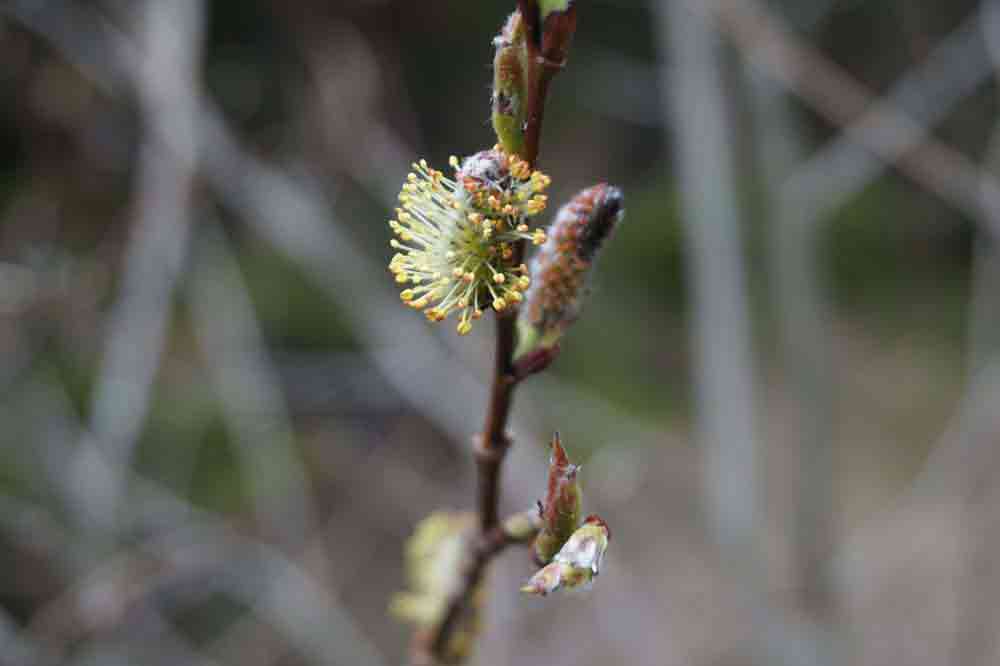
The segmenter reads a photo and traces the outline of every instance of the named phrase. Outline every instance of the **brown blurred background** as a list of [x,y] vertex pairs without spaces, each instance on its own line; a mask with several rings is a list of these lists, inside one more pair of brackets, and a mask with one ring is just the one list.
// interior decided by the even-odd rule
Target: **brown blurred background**
[[[481,425],[493,345],[490,324],[463,339],[401,307],[388,271],[388,218],[410,162],[423,157],[436,166],[494,143],[489,121],[491,43],[513,1],[5,0],[0,9],[0,664],[390,664],[404,661],[409,631],[385,613],[391,594],[405,585],[401,549],[415,522],[438,507],[473,507],[472,436]],[[553,367],[518,390],[502,510],[529,508],[542,492],[546,438],[555,428],[582,469],[586,511],[604,515],[614,533],[605,571],[589,596],[519,597],[517,585],[533,571],[526,552],[510,550],[496,562],[477,664],[746,664],[970,666],[1000,663],[1000,409],[1000,253],[1000,174],[996,149],[1000,3],[842,0],[578,0],[579,27],[568,64],[551,89],[540,152],[554,205],[596,181],[624,189],[628,216],[599,262],[589,303]]]

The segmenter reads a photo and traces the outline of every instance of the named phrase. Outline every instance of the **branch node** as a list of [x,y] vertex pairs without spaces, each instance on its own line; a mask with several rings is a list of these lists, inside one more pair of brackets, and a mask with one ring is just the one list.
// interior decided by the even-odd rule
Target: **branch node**
[[493,439],[488,442],[481,433],[474,437],[475,444],[474,453],[477,462],[481,463],[498,464],[502,462],[512,441],[508,436],[502,433],[498,433],[500,439]]

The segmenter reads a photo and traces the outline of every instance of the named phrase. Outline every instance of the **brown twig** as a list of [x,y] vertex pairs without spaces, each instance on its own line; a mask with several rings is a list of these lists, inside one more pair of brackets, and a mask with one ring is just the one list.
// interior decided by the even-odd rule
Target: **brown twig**
[[[497,316],[497,321],[494,370],[489,402],[482,434],[478,438],[476,450],[478,477],[478,508],[481,532],[485,535],[496,526],[498,519],[500,469],[510,442],[506,432],[516,380],[513,371],[513,356],[516,339],[515,316]],[[525,149],[522,157],[533,167],[537,160],[544,102],[547,85],[540,91],[537,86],[546,79],[537,75],[540,44],[537,0],[519,0],[518,5],[526,30],[529,67],[526,73],[528,90],[528,107],[525,134]],[[524,242],[519,241],[514,248],[514,263],[521,263],[525,251]]]
[[[506,433],[506,426],[510,413],[515,383],[512,364],[515,341],[515,318],[510,316],[497,316],[497,327],[494,371],[490,398],[483,432],[477,439],[476,453],[478,476],[478,506],[480,529],[484,535],[496,526],[498,519],[500,469],[510,441]],[[523,254],[523,242],[517,251]]]
[[[483,431],[478,439],[476,452],[477,458],[479,499],[478,504],[481,531],[484,535],[497,525],[498,518],[500,469],[510,441],[506,434],[506,425],[509,418],[514,388],[517,382],[513,372],[513,356],[516,339],[514,316],[497,316],[497,327],[494,371],[490,398]],[[522,157],[533,167],[537,161],[544,103],[551,74],[542,74],[549,68],[541,66],[541,40],[537,0],[517,0],[527,36],[528,68],[526,73],[528,92],[524,150]],[[514,248],[514,263],[521,263],[525,248],[522,240]]]
[[[512,541],[508,533],[499,523],[500,470],[511,441],[506,432],[515,386],[523,377],[515,374],[513,361],[516,339],[516,317],[509,313],[497,316],[495,359],[491,392],[482,433],[477,439],[476,453],[478,476],[478,509],[480,533],[467,559],[462,576],[463,586],[450,601],[443,619],[426,637],[414,658],[414,663],[426,663],[443,654],[459,619],[464,611],[490,560]],[[518,5],[527,33],[527,109],[523,158],[533,168],[537,162],[545,102],[551,78],[563,67],[576,23],[574,7],[550,15],[542,26],[537,0],[518,0]],[[524,260],[525,242],[515,244],[513,260],[516,265]]]
[[[478,474],[480,528],[484,534],[497,525],[498,517],[500,468],[510,442],[506,434],[506,425],[509,417],[514,389],[520,378],[514,373],[513,356],[516,340],[514,316],[497,316],[496,350],[491,394],[482,435],[478,439],[476,451]],[[520,156],[533,168],[537,162],[545,102],[551,78],[563,67],[576,24],[575,9],[572,5],[565,12],[556,12],[546,18],[544,26],[541,25],[537,0],[519,0],[518,4],[527,36],[528,66],[526,74],[528,90],[524,148],[524,154]],[[526,244],[522,240],[515,245],[513,262],[518,265],[523,259]]]
[[525,25],[529,65],[527,73],[528,93],[523,157],[533,168],[537,160],[545,103],[549,85],[554,75],[564,67],[570,44],[576,28],[576,6],[570,5],[567,10],[552,13],[541,24],[537,0],[518,0],[519,10]]

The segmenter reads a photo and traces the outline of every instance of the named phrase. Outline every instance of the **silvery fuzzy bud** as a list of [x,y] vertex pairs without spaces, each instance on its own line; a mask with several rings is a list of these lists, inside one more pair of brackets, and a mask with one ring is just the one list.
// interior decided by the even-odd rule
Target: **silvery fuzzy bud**
[[571,536],[579,524],[581,513],[582,495],[577,476],[579,467],[570,463],[565,450],[561,444],[559,434],[555,433],[552,440],[548,472],[547,489],[544,502],[540,503],[541,528],[534,544],[536,558],[540,564],[548,563]]
[[600,572],[610,539],[610,533],[606,523],[598,516],[592,515],[587,518],[582,526],[574,532],[548,565],[539,570],[521,589],[522,593],[544,596],[559,589],[587,588]]
[[620,189],[606,184],[599,184],[580,192],[561,208],[548,231],[546,240],[535,255],[530,266],[531,283],[519,316],[519,344],[517,356],[522,357],[536,350],[554,348],[562,336],[579,315],[596,254],[624,214],[623,195]]

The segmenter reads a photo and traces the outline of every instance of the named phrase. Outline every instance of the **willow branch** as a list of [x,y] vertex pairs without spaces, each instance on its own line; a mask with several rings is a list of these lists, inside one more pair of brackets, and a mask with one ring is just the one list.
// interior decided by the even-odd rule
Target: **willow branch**
[[[497,317],[496,351],[491,393],[482,435],[478,439],[477,452],[478,484],[480,528],[484,534],[497,525],[498,517],[500,469],[510,442],[506,432],[515,387],[521,378],[514,373],[513,356],[516,340],[515,327],[516,317],[509,314]],[[527,35],[526,46],[528,52],[526,77],[528,92],[523,159],[533,168],[537,162],[545,102],[551,80],[563,67],[576,24],[575,9],[572,5],[565,11],[550,13],[542,23],[537,0],[519,0],[518,4]],[[523,260],[525,249],[524,240],[515,244],[513,262],[518,265]]]
[[[497,314],[497,320],[494,366],[490,397],[483,430],[477,441],[478,497],[478,511],[481,531],[484,537],[498,524],[500,471],[510,441],[506,433],[516,382],[513,372],[513,356],[516,339],[515,316]],[[540,91],[535,84],[545,80],[536,74],[539,49],[537,0],[519,0],[519,9],[526,28],[529,57],[528,80],[528,107],[525,134],[525,146],[523,158],[533,167],[537,160],[546,87]],[[525,249],[524,240],[515,244],[513,261],[516,265],[523,260]]]
[[[443,654],[458,621],[470,600],[489,562],[507,545],[516,541],[499,522],[500,472],[510,441],[506,431],[512,405],[514,388],[524,376],[514,372],[513,358],[516,340],[516,316],[509,314],[497,314],[496,345],[491,391],[482,433],[477,439],[478,500],[479,534],[467,558],[461,588],[450,601],[444,617],[427,638],[427,649],[414,660],[420,664]],[[574,7],[548,15],[543,23],[537,0],[518,0],[518,7],[526,27],[527,69],[525,73],[528,91],[523,158],[533,169],[537,162],[545,103],[551,79],[563,66],[576,23]],[[514,246],[513,262],[518,265],[524,259],[525,243],[521,241]]]

